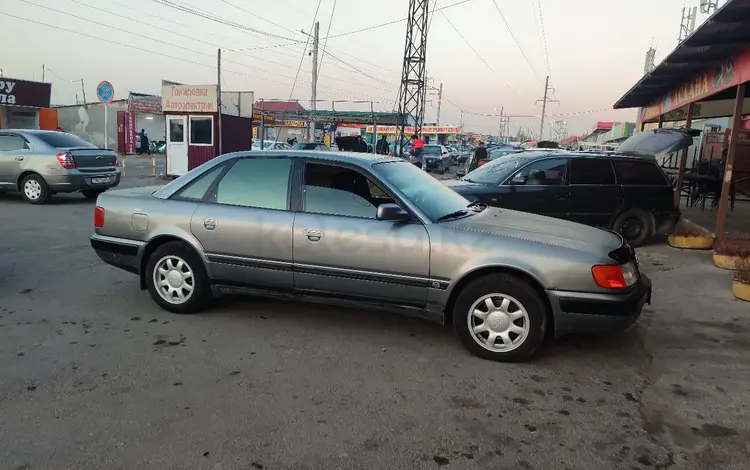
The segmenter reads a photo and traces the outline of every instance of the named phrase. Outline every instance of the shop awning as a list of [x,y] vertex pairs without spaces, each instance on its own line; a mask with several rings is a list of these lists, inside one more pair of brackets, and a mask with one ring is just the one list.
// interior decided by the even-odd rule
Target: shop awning
[[729,0],[663,60],[653,71],[642,78],[613,105],[615,109],[643,107],[653,104],[669,93],[683,85],[690,78],[698,75],[743,51],[750,47],[750,0]]

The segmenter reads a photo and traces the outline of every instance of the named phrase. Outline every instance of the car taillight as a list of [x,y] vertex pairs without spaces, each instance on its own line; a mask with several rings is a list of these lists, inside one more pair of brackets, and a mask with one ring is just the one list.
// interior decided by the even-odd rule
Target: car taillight
[[96,205],[94,212],[94,227],[97,228],[101,228],[104,226],[105,218],[105,209],[101,207],[97,206]]
[[68,153],[57,153],[56,157],[61,166],[66,169],[75,169],[76,165],[74,160],[72,154]]
[[637,276],[636,269],[631,262],[621,265],[596,265],[592,267],[592,274],[597,285],[601,287],[615,289],[623,289],[629,287],[637,281]]
[[116,167],[120,167],[120,162],[119,158],[116,158],[115,161],[115,165]]
[[479,161],[478,163],[478,167],[480,167],[484,165],[486,163],[483,161]]

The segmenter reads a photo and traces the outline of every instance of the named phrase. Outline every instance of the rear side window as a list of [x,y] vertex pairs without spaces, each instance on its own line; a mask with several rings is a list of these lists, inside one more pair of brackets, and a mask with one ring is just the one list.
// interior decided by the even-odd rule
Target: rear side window
[[41,133],[36,135],[36,137],[52,147],[59,148],[96,148],[96,146],[74,135],[61,132],[52,132],[48,133]]
[[29,148],[26,141],[23,137],[16,135],[0,135],[0,151],[11,151],[27,149]]
[[624,185],[667,185],[668,183],[661,171],[658,167],[655,162],[643,161],[633,161],[615,160],[613,163],[617,176],[618,183]]
[[609,160],[603,159],[573,158],[571,161],[571,180],[570,184],[575,185],[610,185],[615,184],[615,175],[611,164]]
[[290,173],[292,162],[288,159],[250,158],[245,158],[237,161],[221,180],[217,186],[215,198],[215,203],[268,209],[287,210],[288,201]]
[[200,176],[194,180],[187,186],[178,192],[175,196],[176,199],[198,200],[202,200],[206,192],[221,172],[226,166],[222,164],[210,171]]

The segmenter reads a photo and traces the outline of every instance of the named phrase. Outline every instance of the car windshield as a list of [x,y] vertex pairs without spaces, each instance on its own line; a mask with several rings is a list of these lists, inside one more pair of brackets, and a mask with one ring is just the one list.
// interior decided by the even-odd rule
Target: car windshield
[[96,148],[96,146],[74,135],[61,132],[50,132],[46,133],[40,133],[35,136],[52,147],[57,148]]
[[389,161],[373,165],[373,170],[386,181],[406,199],[416,206],[427,217],[434,222],[446,215],[468,210],[469,201],[427,173],[421,170],[411,163],[396,161]]
[[436,155],[440,155],[442,154],[441,147],[437,146],[432,146],[428,145],[424,147],[424,152],[425,154]]
[[515,170],[532,160],[533,158],[517,156],[512,157],[496,159],[470,172],[462,179],[469,182],[487,184],[498,184],[506,179],[513,174]]

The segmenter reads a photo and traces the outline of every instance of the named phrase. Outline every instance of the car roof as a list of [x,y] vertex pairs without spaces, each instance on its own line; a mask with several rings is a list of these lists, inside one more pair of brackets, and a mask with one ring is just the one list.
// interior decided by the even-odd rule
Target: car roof
[[59,134],[59,131],[51,130],[24,129],[0,129],[0,132],[10,132],[31,135]]
[[556,157],[565,158],[588,159],[596,159],[598,158],[613,159],[636,160],[641,161],[653,161],[653,159],[648,157],[641,157],[617,154],[618,153],[611,154],[575,151],[568,151],[560,149],[530,149],[514,155],[521,157],[526,157],[530,159],[536,159]]
[[294,158],[312,158],[356,165],[371,165],[377,163],[392,161],[397,162],[404,162],[400,158],[368,153],[349,152],[324,150],[325,151],[307,150],[274,150],[244,151],[236,152],[225,154],[216,158],[222,161],[240,157],[259,158],[270,156],[282,156]]

